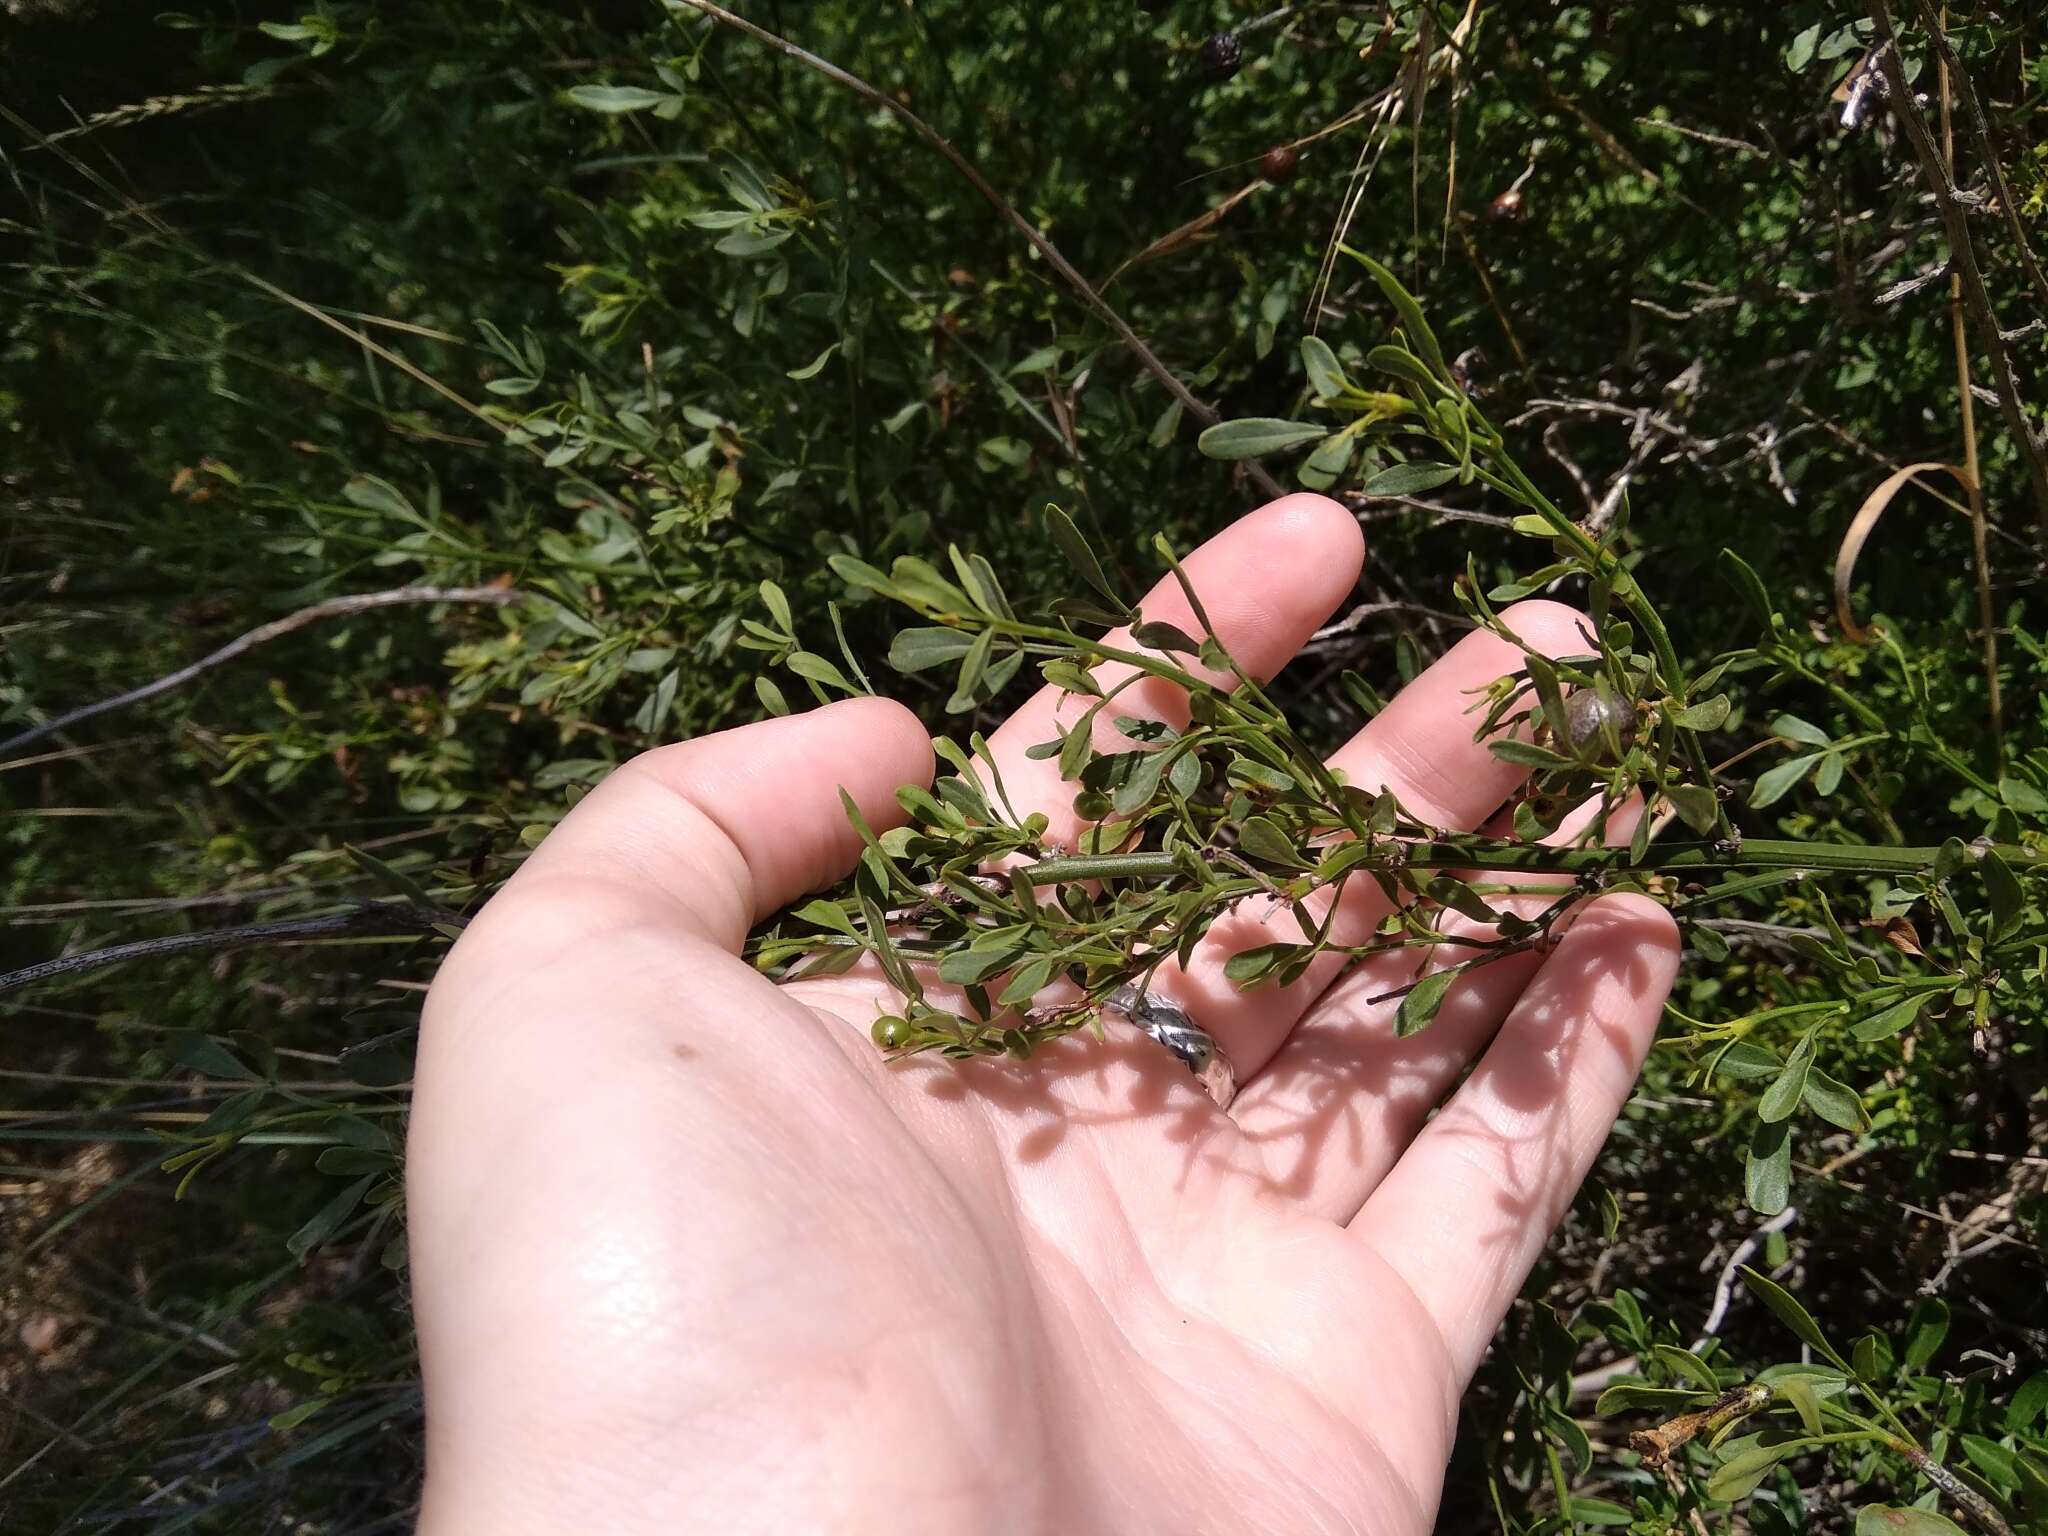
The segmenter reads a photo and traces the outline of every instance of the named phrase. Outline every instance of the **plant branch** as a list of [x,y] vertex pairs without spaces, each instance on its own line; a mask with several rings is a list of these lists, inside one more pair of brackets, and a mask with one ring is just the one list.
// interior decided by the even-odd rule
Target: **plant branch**
[[182,952],[228,950],[286,941],[429,931],[438,923],[461,923],[453,914],[424,912],[412,906],[398,903],[367,903],[339,913],[240,926],[137,941],[41,962],[0,976],[0,994],[61,976],[144,958]]
[[1886,0],[1872,0],[1872,13],[1885,37],[1878,53],[1891,105],[1933,190],[1967,306],[1993,362],[1998,399],[2008,427],[2028,474],[2044,536],[2048,534],[2048,461],[2027,420],[2001,330],[1976,260],[1963,205],[1905,75],[1897,44],[1897,33]]
[[[1220,421],[1219,413],[1192,393],[1068,259],[947,139],[899,101],[855,75],[779,35],[708,0],[669,0],[752,38],[834,81],[873,105],[894,115],[943,157],[987,200],[1137,357],[1179,403],[1206,428]],[[1256,461],[1247,463],[1247,473],[1263,493],[1277,498],[1285,489]]]
[[[1663,845],[1640,864],[1630,863],[1625,849],[1594,847],[1568,849],[1473,840],[1399,843],[1389,859],[1408,869],[1471,869],[1561,873],[1599,872],[1613,875],[1707,869],[1754,869],[1899,875],[1931,871],[1942,850],[1933,846],[1903,847],[1746,839],[1733,850],[1710,842]],[[1105,855],[1062,855],[1019,866],[1018,872],[1034,886],[1081,880],[1120,879],[1165,880],[1184,874],[1180,855],[1160,851]],[[2027,869],[2048,864],[2048,853],[2021,846],[1981,844],[1971,850],[1979,857],[1994,852],[2008,865]]]
[[1948,137],[1946,89],[1951,82],[1963,105],[1997,205],[2011,234],[2020,263],[2048,315],[2048,279],[2031,248],[2025,228],[2004,177],[1996,143],[1979,96],[1946,35],[1942,19],[1936,15],[1931,0],[1914,0],[1915,6],[1944,67],[1944,138]]
[[0,743],[1,757],[88,719],[136,704],[182,687],[209,670],[233,660],[255,648],[315,623],[385,607],[424,603],[449,603],[505,605],[522,601],[526,595],[515,588],[485,587],[457,588],[409,587],[328,599],[256,627],[195,662],[134,689],[67,712]]
[[[1962,280],[1954,263],[1949,273],[1951,327],[1959,393],[1959,409],[1964,451],[1963,467],[1972,532],[1975,581],[1982,638],[1989,718],[1995,766],[2002,774],[2005,760],[2003,713],[1997,651],[1996,612],[1993,600],[1970,370]],[[1926,0],[1917,0],[1924,21],[1942,49],[1940,108],[1943,161],[1952,178],[1955,164],[1951,88],[1953,83],[1970,92],[1970,84],[1960,71]],[[2031,252],[2026,252],[2026,264],[2033,270]],[[2001,176],[1998,195],[2005,195]],[[2019,245],[2026,251],[2023,234]]]

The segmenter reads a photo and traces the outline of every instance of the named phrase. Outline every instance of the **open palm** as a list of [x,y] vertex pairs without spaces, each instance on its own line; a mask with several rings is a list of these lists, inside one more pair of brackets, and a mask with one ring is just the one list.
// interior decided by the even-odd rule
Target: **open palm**
[[[1230,953],[1298,933],[1294,916],[1252,902],[1215,926],[1187,966],[1154,979],[1216,1037],[1243,1086],[1226,1116],[1174,1058],[1134,1029],[1065,1039],[1024,1062],[883,1061],[868,1026],[901,1003],[875,976],[773,985],[736,957],[752,923],[849,870],[860,848],[837,803],[843,785],[877,826],[899,821],[893,790],[931,776],[929,742],[900,707],[864,699],[647,753],[591,794],[466,931],[427,1001],[410,1156],[412,1258],[428,1399],[427,1531],[1427,1532],[1433,1520],[1460,1391],[1628,1094],[1676,963],[1675,933],[1657,906],[1629,896],[1593,901],[1548,954],[1514,954],[1461,977],[1428,1032],[1400,1041],[1382,994],[1414,978],[1413,950],[1243,994],[1223,978]],[[1352,589],[1364,554],[1354,520],[1332,502],[1296,495],[1242,518],[1186,562],[1221,640],[1254,673],[1277,671]],[[1455,646],[1332,759],[1356,784],[1394,789],[1412,816],[1447,829],[1485,826],[1515,789],[1519,772],[1472,741],[1469,691],[1518,666],[1513,646],[1479,633]],[[1047,690],[991,739],[1013,801],[1048,814],[1055,842],[1079,831],[1053,762],[1024,756],[1072,706]],[[1554,604],[1522,604],[1510,621],[1526,642],[1563,655],[1588,649],[1578,616]],[[1385,912],[1376,887],[1356,881],[1335,921],[1337,943],[1360,942]],[[1152,678],[1120,696],[1128,714],[1184,718],[1185,700]],[[1170,584],[1142,604],[1146,618],[1193,624]]]

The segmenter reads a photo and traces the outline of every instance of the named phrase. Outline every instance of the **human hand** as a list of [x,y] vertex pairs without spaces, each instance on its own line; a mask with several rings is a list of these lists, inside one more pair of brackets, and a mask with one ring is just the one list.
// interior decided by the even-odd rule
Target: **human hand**
[[[1382,994],[1414,979],[1416,950],[1314,968],[1293,986],[1241,992],[1223,976],[1229,954],[1300,930],[1255,902],[1215,924],[1190,963],[1152,980],[1215,1036],[1242,1084],[1226,1116],[1173,1056],[1133,1029],[1067,1037],[1022,1062],[884,1061],[868,1027],[902,1001],[872,974],[773,985],[737,957],[752,924],[849,870],[860,849],[834,792],[842,784],[877,828],[901,821],[893,790],[930,781],[933,756],[918,721],[887,701],[856,700],[647,752],[587,796],[464,933],[427,999],[409,1152],[410,1249],[428,1405],[427,1531],[842,1531],[1429,1532],[1462,1389],[1630,1091],[1677,963],[1671,920],[1641,897],[1595,899],[1547,954],[1513,953],[1461,976],[1428,1031],[1402,1041]],[[1355,521],[1331,501],[1293,495],[1239,520],[1184,562],[1225,647],[1259,676],[1281,667],[1353,588],[1364,553]],[[1467,692],[1519,667],[1514,647],[1483,632],[1464,638],[1331,759],[1357,785],[1393,789],[1411,814],[1449,829],[1488,825],[1522,776],[1473,740]],[[990,742],[1013,800],[1069,842],[1078,828],[1054,762],[1024,756],[1072,706],[1049,688],[1024,705]],[[1525,642],[1559,655],[1588,649],[1571,609],[1527,602],[1509,613]],[[1347,885],[1337,941],[1358,943],[1385,912],[1376,886]],[[1151,678],[1120,696],[1128,714],[1184,720],[1185,696]],[[1144,601],[1144,616],[1195,627],[1170,580]]]

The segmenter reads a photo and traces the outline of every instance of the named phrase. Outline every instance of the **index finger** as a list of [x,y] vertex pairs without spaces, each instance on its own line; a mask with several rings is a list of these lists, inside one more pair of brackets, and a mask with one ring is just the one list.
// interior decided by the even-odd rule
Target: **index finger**
[[[1347,597],[1362,570],[1365,544],[1355,517],[1333,500],[1305,493],[1281,498],[1249,513],[1204,543],[1182,561],[1182,569],[1214,627],[1215,638],[1251,676],[1262,681],[1278,672]],[[1089,824],[1073,812],[1074,785],[1062,779],[1056,758],[1030,759],[1026,750],[1066,733],[1093,702],[1048,684],[1022,706],[989,738],[994,765],[1020,815],[1040,811],[1048,817],[1047,842],[1071,848]],[[1091,673],[1106,690],[1128,683],[1097,716],[1092,729],[1098,751],[1129,750],[1130,743],[1113,722],[1121,716],[1185,725],[1189,709],[1186,690],[1166,679],[1142,675],[1128,663],[1102,662]],[[1138,607],[1144,621],[1170,623],[1200,638],[1202,628],[1178,582],[1170,575],[1155,585]],[[1176,656],[1176,665],[1218,686],[1231,683],[1231,674],[1205,666],[1194,656]],[[1140,650],[1126,626],[1104,638],[1114,648]]]

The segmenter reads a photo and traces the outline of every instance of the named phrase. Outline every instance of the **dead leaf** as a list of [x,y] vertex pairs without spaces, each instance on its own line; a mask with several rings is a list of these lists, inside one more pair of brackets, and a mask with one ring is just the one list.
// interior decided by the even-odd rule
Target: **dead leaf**
[[1200,239],[1239,205],[1265,184],[1264,180],[1253,180],[1203,213],[1155,240],[1112,272],[1102,285],[1105,290],[1125,271],[1134,266],[1163,258]]
[[1853,518],[1836,556],[1833,584],[1837,621],[1845,636],[1854,642],[1868,642],[1873,632],[1857,623],[1850,603],[1850,587],[1856,562],[1873,528],[1900,490],[1925,472],[1940,471],[1949,474],[1968,492],[1975,488],[1964,470],[1951,464],[1930,461],[1906,465],[1894,471],[1869,494]]

